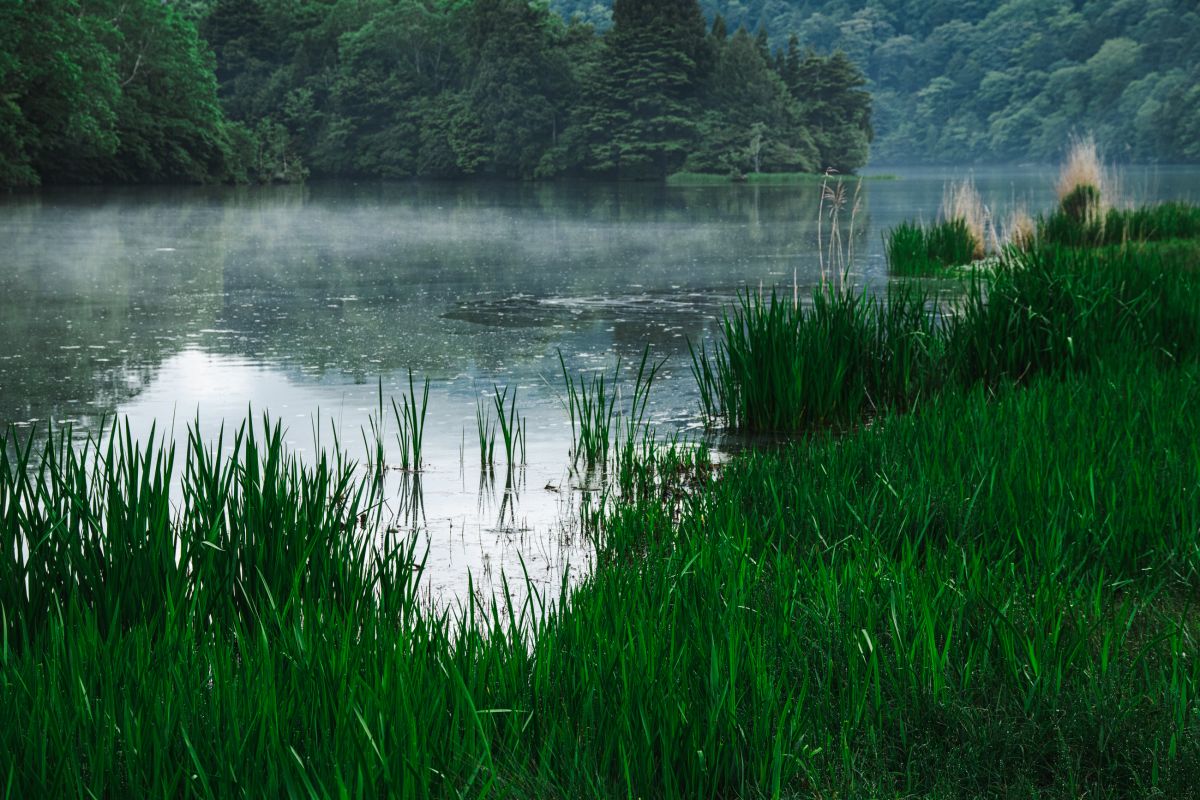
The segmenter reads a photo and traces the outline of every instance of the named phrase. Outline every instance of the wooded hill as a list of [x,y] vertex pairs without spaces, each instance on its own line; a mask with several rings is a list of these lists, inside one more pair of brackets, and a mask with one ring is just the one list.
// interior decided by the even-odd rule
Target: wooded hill
[[[801,45],[823,52],[843,51],[866,71],[875,102],[872,162],[1056,161],[1071,133],[1093,132],[1110,157],[1123,161],[1195,162],[1200,159],[1200,6],[1191,0],[702,0],[706,15],[722,15],[730,30],[743,26],[753,33],[765,27],[775,48],[785,46],[790,32],[798,35]],[[605,24],[609,3],[599,0],[552,0],[557,11]]]
[[855,170],[867,161],[871,102],[860,70],[843,54],[820,56],[795,46],[772,53],[766,37],[707,24],[697,0],[618,0],[603,33],[585,24],[568,25],[544,4],[513,0],[193,0],[173,4],[154,0],[12,0],[0,8],[0,184],[29,185],[41,182],[298,180],[306,175],[453,178],[484,176],[527,179],[575,175],[659,180],[680,169],[711,172]]

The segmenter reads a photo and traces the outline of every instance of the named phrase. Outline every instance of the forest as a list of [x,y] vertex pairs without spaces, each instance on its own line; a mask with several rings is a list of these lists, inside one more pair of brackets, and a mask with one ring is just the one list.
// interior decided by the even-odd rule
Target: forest
[[772,50],[768,34],[707,21],[697,0],[618,0],[602,31],[582,22],[567,23],[546,5],[522,0],[312,0],[296,3],[277,0],[51,0],[37,3],[7,0],[0,11],[0,142],[0,185],[115,182],[294,181],[313,176],[545,179],[570,175],[658,181],[679,170],[716,173],[854,171],[869,159],[871,101],[861,70],[844,54],[802,49],[797,38]]
[[[819,52],[843,51],[865,70],[874,99],[872,163],[1055,162],[1070,134],[1092,132],[1111,158],[1127,162],[1183,163],[1200,160],[1200,9],[1192,0],[702,0],[706,15],[722,15],[729,26],[768,30],[774,46],[782,46],[790,33]],[[610,4],[596,0],[554,0],[554,7],[567,18],[577,15],[604,27]]]

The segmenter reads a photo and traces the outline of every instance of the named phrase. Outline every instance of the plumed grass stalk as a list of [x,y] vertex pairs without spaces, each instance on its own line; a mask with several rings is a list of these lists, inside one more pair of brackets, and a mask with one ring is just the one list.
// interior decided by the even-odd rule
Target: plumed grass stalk
[[1024,206],[1017,206],[1010,213],[1004,228],[1003,238],[1005,245],[1020,251],[1028,251],[1035,246],[1038,234],[1037,221],[1032,217]]
[[1093,135],[1074,136],[1070,138],[1066,159],[1061,166],[1056,186],[1057,197],[1065,209],[1070,204],[1081,214],[1080,218],[1097,217],[1115,204],[1115,179],[1105,167],[1099,153],[1099,149]]
[[972,247],[971,260],[979,260],[986,257],[989,228],[991,224],[991,214],[983,202],[973,180],[969,178],[960,182],[952,182],[945,187],[940,211],[942,221],[956,225],[961,224],[969,234]]

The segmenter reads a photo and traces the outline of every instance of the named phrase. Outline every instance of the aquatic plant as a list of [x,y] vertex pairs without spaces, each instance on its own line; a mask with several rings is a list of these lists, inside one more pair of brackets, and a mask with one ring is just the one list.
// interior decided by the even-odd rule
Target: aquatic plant
[[571,455],[573,465],[581,462],[587,472],[606,465],[614,435],[614,423],[616,416],[616,392],[613,385],[620,368],[619,360],[612,380],[602,371],[593,372],[590,376],[574,376],[568,371],[563,354],[559,351],[560,368],[566,391],[565,404],[570,418],[573,444]]
[[723,315],[718,338],[711,353],[706,346],[691,346],[692,370],[698,384],[702,409],[709,423],[747,432],[792,431],[856,421],[867,412],[893,403],[903,405],[914,401],[923,393],[934,371],[928,361],[936,355],[939,338],[935,315],[926,311],[928,299],[919,289],[907,286],[891,289],[885,300],[850,287],[823,286],[815,289],[808,305],[750,293],[740,294],[737,306]]
[[[882,414],[871,427],[742,454],[715,481],[699,479],[681,503],[648,491],[637,502],[611,504],[601,520],[595,572],[551,610],[533,580],[520,603],[507,591],[486,602],[470,591],[456,610],[432,611],[421,594],[423,559],[412,538],[376,538],[370,482],[333,454],[301,464],[284,451],[278,426],[242,427],[232,449],[194,437],[180,454],[160,442],[136,446],[126,430],[77,452],[66,435],[45,446],[10,438],[0,449],[0,620],[0,742],[6,786],[14,796],[237,794],[247,785],[264,794],[443,797],[477,795],[694,797],[943,795],[1002,796],[1017,788],[1067,798],[1079,785],[1101,784],[1114,796],[1186,794],[1200,766],[1200,663],[1192,656],[1199,633],[1186,599],[1199,591],[1200,456],[1184,443],[1200,440],[1196,366],[1155,367],[1131,352],[1104,371],[1033,380],[1027,388],[951,389],[906,415]],[[171,485],[187,499],[172,514]]]
[[969,235],[972,247],[972,260],[980,260],[986,256],[989,228],[991,224],[991,214],[983,202],[973,180],[969,178],[962,181],[949,183],[944,189],[940,215],[943,222],[956,226],[960,223]]
[[1021,204],[1011,210],[1005,226],[1003,237],[1006,246],[1022,251],[1030,250],[1036,243],[1038,234],[1037,222],[1029,213],[1026,207]]
[[1088,135],[1083,137],[1071,136],[1066,157],[1061,166],[1056,186],[1057,196],[1062,207],[1070,213],[1074,212],[1079,221],[1102,214],[1104,210],[1115,205],[1115,177],[1104,167],[1094,136]]
[[988,276],[973,275],[963,283],[963,295],[943,312],[911,286],[891,286],[882,298],[851,288],[818,287],[807,304],[747,293],[723,317],[713,349],[692,347],[692,370],[698,386],[703,413],[711,425],[749,432],[802,430],[853,423],[888,408],[905,408],[942,386],[1029,379],[1035,374],[1089,369],[1120,352],[1139,352],[1152,358],[1189,359],[1200,353],[1200,280],[1166,262],[1158,251],[1145,249],[1083,250],[1042,244],[1027,252],[1012,250],[1002,254]]
[[428,378],[424,379],[422,396],[418,404],[413,375],[411,368],[408,372],[408,393],[401,396],[401,403],[397,405],[394,398],[390,401],[397,428],[396,438],[400,453],[400,468],[406,471],[420,471],[422,467],[422,449],[425,421],[428,404],[429,386]]
[[1050,243],[1078,247],[1098,247],[1131,243],[1200,238],[1200,207],[1182,202],[1166,202],[1132,209],[1110,209],[1102,216],[1097,214],[1080,216],[1079,211],[1070,209],[1065,205],[1040,220],[1038,236]]
[[896,274],[925,274],[948,267],[965,265],[974,261],[977,248],[976,242],[963,219],[941,222],[926,226],[917,223],[903,222],[884,233],[885,252],[890,270]]
[[481,470],[494,468],[495,457],[496,423],[491,420],[490,414],[480,398],[476,400],[476,412],[477,434],[480,453],[480,462]]
[[[516,413],[516,399],[517,391],[515,387],[506,387],[502,390],[494,385],[492,398],[497,417],[500,436],[506,457],[506,463],[510,472],[517,466],[525,462],[525,440],[524,419]],[[509,388],[512,388],[511,398],[509,394]]]

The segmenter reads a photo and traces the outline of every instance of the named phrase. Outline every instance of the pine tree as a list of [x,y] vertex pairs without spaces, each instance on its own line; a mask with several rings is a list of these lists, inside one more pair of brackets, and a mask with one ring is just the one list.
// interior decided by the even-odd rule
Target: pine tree
[[820,153],[821,167],[849,173],[866,163],[873,132],[870,124],[871,96],[862,88],[867,81],[859,69],[841,50],[826,58],[810,51],[799,64],[793,93],[800,104],[806,124],[812,132]]
[[613,9],[613,27],[606,35],[598,72],[592,79],[588,99],[581,109],[580,131],[586,141],[584,166],[593,171],[612,173],[624,178],[662,178],[680,167],[696,139],[695,88],[711,56],[706,39],[706,26],[697,0],[617,0]]

